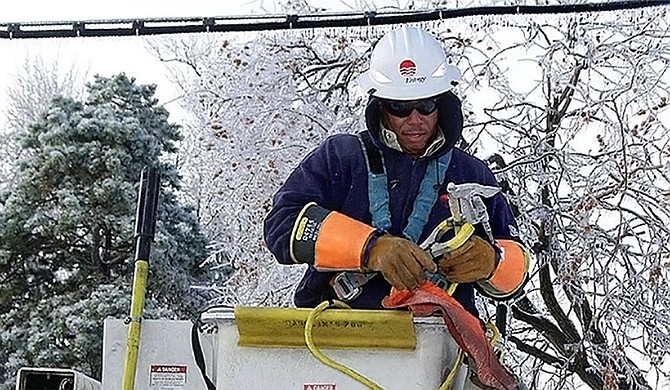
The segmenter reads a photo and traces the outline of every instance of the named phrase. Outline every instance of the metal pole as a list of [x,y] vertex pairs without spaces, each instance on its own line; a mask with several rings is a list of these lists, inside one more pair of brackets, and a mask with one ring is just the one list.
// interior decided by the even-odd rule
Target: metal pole
[[126,354],[123,379],[123,390],[134,390],[140,340],[142,315],[144,308],[150,249],[154,237],[160,178],[158,169],[146,166],[142,169],[140,181],[140,190],[136,215],[135,234],[136,246],[134,278],[133,282],[130,315],[125,321],[129,325],[128,332]]

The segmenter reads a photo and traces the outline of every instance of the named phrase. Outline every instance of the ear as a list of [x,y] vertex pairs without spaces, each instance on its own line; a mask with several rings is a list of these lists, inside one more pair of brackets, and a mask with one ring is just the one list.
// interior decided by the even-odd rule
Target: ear
[[390,129],[390,127],[388,117],[388,113],[380,107],[379,110],[379,112],[380,120],[382,124],[386,129]]

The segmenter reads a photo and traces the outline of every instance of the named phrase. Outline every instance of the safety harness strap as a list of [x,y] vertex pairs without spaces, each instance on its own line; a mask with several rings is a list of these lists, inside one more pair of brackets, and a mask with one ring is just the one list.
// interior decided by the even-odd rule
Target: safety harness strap
[[[387,231],[391,226],[389,207],[389,195],[387,190],[387,178],[385,170],[383,157],[380,151],[373,144],[369,131],[364,131],[358,134],[358,138],[361,144],[364,154],[368,169],[368,188],[369,208],[372,218],[372,226],[383,231]],[[380,187],[383,191],[377,191]]]
[[361,142],[365,156],[367,165],[370,173],[377,175],[385,175],[384,164],[383,157],[379,149],[374,146],[369,131],[366,130],[359,133],[358,134],[359,141]]
[[[421,183],[419,193],[414,203],[412,214],[410,215],[408,223],[402,233],[412,241],[417,242],[426,224],[431,210],[438,198],[438,189],[440,184],[440,180],[444,178],[452,156],[452,150],[450,150],[438,158],[430,161],[423,179]],[[389,192],[384,187],[383,192]],[[386,212],[390,213],[387,208]]]
[[[358,132],[358,136],[368,168],[368,192],[369,208],[372,218],[372,226],[381,231],[388,231],[391,227],[391,215],[389,205],[389,198],[388,185],[383,156],[380,150],[374,145],[369,131]],[[403,231],[403,235],[412,241],[417,242],[427,222],[431,210],[437,200],[440,180],[444,178],[452,156],[451,150],[438,158],[430,160],[413,206],[413,210]],[[341,300],[350,301],[359,295],[361,287],[374,277],[376,273],[368,273],[356,275],[352,272],[342,272],[334,279],[332,284],[336,293]]]
[[[369,209],[372,216],[372,224],[375,228],[385,231],[389,230],[391,226],[391,217],[389,205],[389,197],[386,172],[383,157],[380,150],[374,146],[369,131],[365,130],[357,134],[363,150],[368,169],[368,187]],[[428,219],[430,211],[437,200],[440,180],[444,178],[452,156],[451,150],[438,158],[430,160],[413,206],[413,210],[403,231],[403,235],[414,242],[418,241]]]

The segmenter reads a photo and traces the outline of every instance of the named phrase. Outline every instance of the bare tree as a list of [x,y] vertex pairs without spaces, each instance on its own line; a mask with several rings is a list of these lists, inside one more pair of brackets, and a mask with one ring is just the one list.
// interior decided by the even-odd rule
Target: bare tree
[[[518,299],[512,307],[517,324],[509,338],[526,356],[525,367],[533,367],[534,388],[568,388],[582,382],[594,389],[659,388],[667,384],[667,372],[662,369],[670,351],[670,296],[668,288],[669,258],[670,185],[668,165],[668,93],[670,50],[667,8],[627,13],[574,16],[537,21],[510,21],[504,25],[476,25],[470,38],[455,39],[452,44],[469,62],[469,82],[465,89],[466,98],[485,90],[497,100],[480,115],[472,115],[467,137],[474,151],[488,138],[496,140],[498,172],[514,191],[510,196],[518,209],[527,242],[535,254],[536,266],[526,294]],[[514,85],[509,75],[520,66],[527,85]]]
[[24,60],[22,66],[14,75],[14,81],[7,88],[5,92],[7,105],[4,111],[4,124],[2,141],[0,143],[0,185],[0,193],[11,186],[13,179],[14,162],[19,159],[20,147],[16,143],[16,136],[18,132],[26,129],[28,125],[36,121],[39,115],[55,96],[59,95],[77,97],[82,96],[84,88],[84,79],[87,73],[74,66],[70,66],[64,69],[57,59],[53,60],[47,60],[39,56],[32,57],[28,56]]
[[27,55],[20,70],[16,75],[14,83],[8,87],[7,94],[9,103],[6,113],[8,127],[12,129],[22,129],[37,119],[39,115],[55,96],[60,95],[78,97],[82,96],[84,88],[83,81],[87,73],[74,66],[63,69],[58,59],[49,61],[39,56],[31,57]]
[[184,95],[182,101],[191,114],[191,122],[184,124],[187,130],[180,158],[180,168],[185,180],[184,192],[197,207],[201,224],[213,243],[210,261],[218,263],[219,272],[214,275],[215,285],[208,287],[223,302],[233,304],[243,302],[286,305],[298,270],[278,267],[268,254],[261,239],[262,220],[270,208],[272,194],[303,155],[333,129],[333,114],[328,106],[310,95],[306,80],[294,72],[299,67],[293,56],[298,49],[279,44],[269,45],[266,41],[231,42],[231,36],[223,36],[217,41],[188,42],[188,38],[154,43],[154,50],[163,61],[170,64]]

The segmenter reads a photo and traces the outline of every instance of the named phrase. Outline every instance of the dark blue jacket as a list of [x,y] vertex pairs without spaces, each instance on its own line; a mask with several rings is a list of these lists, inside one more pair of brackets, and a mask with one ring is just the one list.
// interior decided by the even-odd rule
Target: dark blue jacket
[[[278,191],[273,200],[273,207],[264,222],[264,237],[267,246],[281,264],[294,264],[288,252],[292,228],[299,212],[309,202],[314,202],[327,209],[336,211],[370,225],[372,217],[368,209],[368,169],[360,142],[355,135],[340,134],[329,137],[303,160]],[[401,235],[410,214],[429,161],[453,148],[453,154],[445,178],[439,180],[438,196],[446,193],[446,183],[477,183],[497,187],[497,181],[485,163],[453,146],[461,135],[462,121],[460,102],[452,93],[446,93],[440,100],[439,124],[447,139],[445,145],[435,154],[427,158],[413,159],[408,155],[383,145],[379,140],[379,111],[377,99],[371,98],[366,111],[367,125],[375,144],[383,154],[386,168],[392,226],[389,230],[390,234]],[[310,265],[299,284],[294,299],[297,307],[314,307],[325,300],[336,298],[329,284],[335,273],[318,271]],[[489,213],[492,230],[495,238],[516,238],[517,226],[508,203],[502,194],[498,194],[485,201]],[[355,308],[381,308],[381,301],[390,291],[390,286],[380,274],[364,286],[362,294],[348,304]],[[443,220],[449,218],[451,214],[446,203],[439,201],[434,204],[420,238],[419,243]],[[476,314],[473,284],[461,284],[453,295],[466,309]],[[478,227],[478,234],[485,236],[483,229]]]

